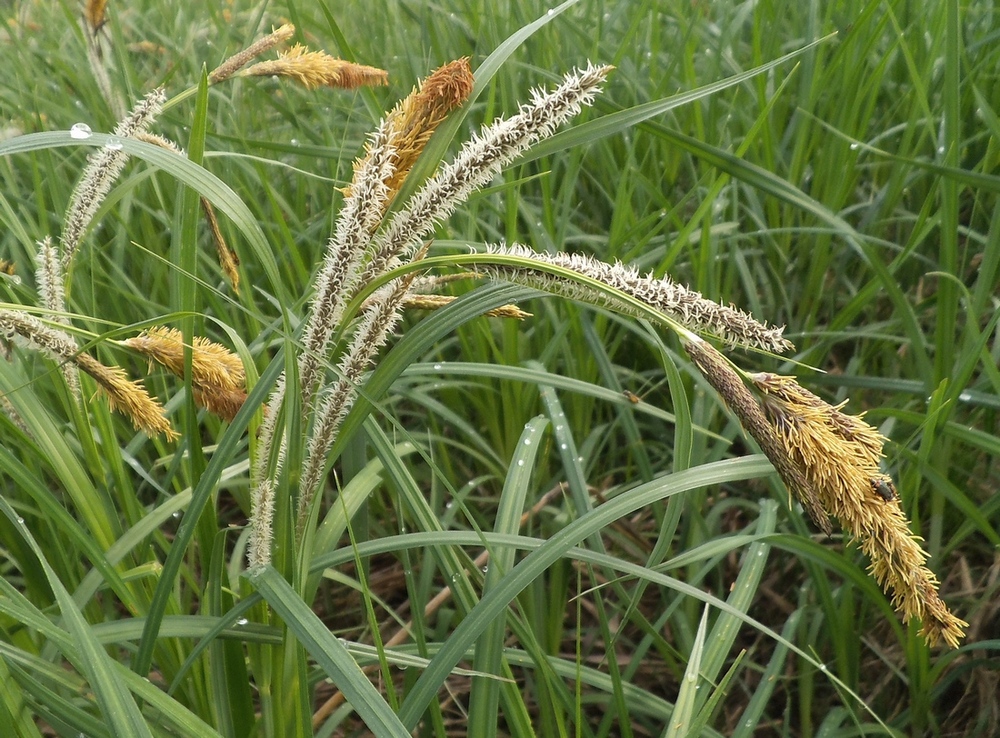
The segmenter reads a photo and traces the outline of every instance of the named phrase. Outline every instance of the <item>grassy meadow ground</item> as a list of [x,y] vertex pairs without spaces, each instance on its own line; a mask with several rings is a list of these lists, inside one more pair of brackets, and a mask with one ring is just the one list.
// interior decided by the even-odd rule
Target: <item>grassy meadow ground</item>
[[[987,2],[728,3],[703,0],[579,0],[553,12],[537,1],[108,3],[101,66],[124,109],[159,85],[168,99],[151,131],[173,139],[194,161],[127,142],[132,158],[101,205],[68,274],[64,315],[38,310],[37,242],[57,237],[87,156],[119,119],[94,76],[77,2],[5,2],[0,44],[0,255],[17,271],[0,279],[2,310],[25,310],[72,333],[84,352],[125,370],[163,402],[178,439],[138,433],[84,375],[77,404],[58,363],[14,339],[0,370],[0,736],[587,736],[987,736],[1000,734],[1000,339],[1000,14]],[[790,374],[826,401],[860,413],[887,438],[885,463],[950,609],[969,624],[959,649],[928,645],[867,572],[868,561],[837,525],[827,538],[808,519],[668,329],[525,288],[466,278],[445,288],[463,298],[442,311],[409,310],[376,364],[333,449],[324,497],[304,537],[295,533],[294,478],[304,450],[293,441],[276,501],[273,568],[245,576],[252,469],[264,401],[298,344],[314,277],[367,133],[423,76],[457,57],[468,57],[482,91],[431,143],[413,178],[450,159],[471,133],[589,61],[616,66],[593,105],[508,168],[437,229],[429,254],[443,273],[464,271],[466,255],[500,241],[630,263],[785,328],[797,349],[785,357],[727,350],[742,369]],[[195,407],[188,383],[119,343],[156,324],[211,338],[243,358],[251,395],[233,424]],[[389,85],[358,90],[306,89],[287,79],[237,78],[208,87],[202,74],[283,22],[296,25],[294,42],[389,71]],[[223,234],[241,259],[237,295],[221,273],[197,195],[214,200]],[[478,315],[513,300],[533,315],[522,321]],[[96,133],[86,141],[64,133],[82,121]],[[294,431],[307,422],[291,408],[284,422]]]

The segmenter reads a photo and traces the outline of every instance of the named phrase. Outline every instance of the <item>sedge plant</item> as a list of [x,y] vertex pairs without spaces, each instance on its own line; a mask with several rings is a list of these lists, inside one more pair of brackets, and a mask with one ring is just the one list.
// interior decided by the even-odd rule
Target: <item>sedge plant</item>
[[[836,567],[825,543],[842,537],[864,554],[871,580],[854,579],[913,632],[913,649],[958,648],[969,624],[950,609],[885,460],[886,437],[839,401],[828,402],[785,373],[742,369],[736,351],[773,362],[796,349],[782,329],[654,270],[499,238],[457,251],[434,241],[444,225],[514,162],[542,154],[621,74],[612,64],[586,61],[558,73],[461,142],[460,125],[513,49],[574,3],[525,26],[476,68],[463,56],[432,70],[367,133],[338,196],[331,231],[305,280],[289,287],[251,211],[207,166],[205,121],[214,93],[228,85],[281,84],[349,89],[387,84],[387,72],[291,43],[297,29],[284,23],[223,61],[187,91],[158,85],[127,110],[116,87],[105,4],[88,3],[81,24],[95,90],[120,121],[108,137],[77,126],[60,137],[13,139],[9,153],[97,143],[72,191],[58,233],[36,235],[30,288],[16,284],[0,318],[13,360],[2,371],[5,432],[18,441],[4,451],[4,471],[26,495],[3,500],[4,536],[18,575],[4,578],[4,716],[15,735],[40,735],[46,725],[87,735],[345,735],[361,723],[374,735],[446,734],[457,710],[471,735],[584,733],[633,735],[633,724],[656,725],[666,736],[708,733],[741,662],[726,662],[741,625],[766,636],[772,649],[765,673],[778,674],[791,654],[825,672],[808,645],[794,639],[802,608],[780,633],[748,614],[775,542]],[[155,163],[191,189],[177,198],[173,310],[116,320],[78,312],[83,256],[132,157]],[[499,362],[422,361],[467,329],[504,336],[539,319],[514,304],[543,294],[590,307],[606,324],[626,326],[658,354],[673,413],[635,394],[563,378],[530,357],[516,369]],[[673,469],[655,469],[648,451],[635,450],[636,468],[589,473],[582,459],[602,451],[599,433],[578,439],[562,404],[580,392],[659,415],[677,437]],[[738,537],[692,546],[679,536],[683,502],[706,490],[774,478],[788,496],[777,495],[794,520],[797,502],[819,532],[797,544],[777,535],[780,505],[768,500]],[[483,407],[479,376],[532,383],[543,413],[514,429],[512,449],[484,440],[501,437],[502,417],[482,433],[415,378],[451,371],[468,378],[443,390]],[[695,424],[685,391],[710,387],[749,455],[726,460],[697,459],[692,450],[710,433]],[[544,582],[576,603],[575,653],[562,653],[564,633],[535,628]],[[707,571],[695,565],[746,548],[728,598],[698,589]],[[648,653],[682,685],[671,700],[628,683]],[[405,603],[380,598],[373,562],[387,553],[400,560]],[[651,548],[634,562],[625,519],[655,507],[659,517]],[[848,673],[826,674],[856,719],[888,730],[879,712],[861,704]],[[183,148],[156,124],[190,100],[195,107],[191,138]],[[658,113],[640,106],[584,124],[620,132]],[[350,638],[336,638],[340,590],[358,592]],[[749,726],[763,715],[773,686],[763,681],[744,706]],[[583,658],[583,623],[589,619],[608,654],[595,662]],[[211,309],[197,295],[210,253],[220,279]],[[126,370],[146,363],[165,400],[158,400]],[[611,366],[596,330],[584,331],[598,372]],[[259,336],[228,326],[220,308],[243,312]],[[225,235],[220,209],[249,244],[244,255]],[[395,535],[373,535],[380,514],[399,522]],[[197,252],[197,222],[202,218],[212,250]],[[600,478],[635,472],[642,482],[610,485]],[[461,441],[430,419],[431,410],[467,436]],[[58,493],[46,492],[38,466],[46,467]],[[139,432],[128,442],[114,412]],[[268,292],[277,310],[267,318],[260,297]],[[686,631],[677,613],[698,608]],[[447,292],[454,285],[481,285],[460,296]],[[222,335],[205,336],[209,312]],[[547,468],[547,490],[531,500]],[[496,486],[495,504],[479,497]],[[622,664],[613,653],[634,646]],[[201,435],[219,432],[210,449]],[[687,577],[664,573],[685,565]],[[83,551],[85,566],[66,554]]]

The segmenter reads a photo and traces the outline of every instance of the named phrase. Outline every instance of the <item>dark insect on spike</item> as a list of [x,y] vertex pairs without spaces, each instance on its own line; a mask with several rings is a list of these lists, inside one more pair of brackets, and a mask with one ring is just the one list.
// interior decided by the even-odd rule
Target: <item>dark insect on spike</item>
[[873,490],[887,502],[899,499],[899,495],[890,479],[871,479]]

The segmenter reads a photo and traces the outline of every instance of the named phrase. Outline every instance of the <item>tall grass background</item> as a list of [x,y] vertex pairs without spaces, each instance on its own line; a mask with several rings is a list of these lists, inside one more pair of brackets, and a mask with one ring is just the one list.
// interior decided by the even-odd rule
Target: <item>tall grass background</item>
[[[74,266],[67,310],[90,352],[141,377],[146,362],[111,343],[158,323],[229,345],[261,379],[232,425],[195,409],[183,381],[154,369],[144,382],[164,403],[182,439],[147,438],[89,394],[85,413],[74,404],[56,364],[19,348],[0,367],[0,389],[16,414],[0,416],[0,568],[0,732],[4,735],[421,735],[660,736],[997,735],[1000,559],[998,309],[1000,22],[991,3],[734,3],[580,0],[554,12],[536,2],[170,4],[139,1],[107,8],[111,87],[126,103],[163,84],[170,100],[156,127],[186,149],[193,164],[128,142],[134,158],[104,204]],[[295,550],[280,503],[274,569],[245,578],[249,453],[261,404],[295,344],[311,281],[365,135],[416,81],[447,60],[469,56],[474,70],[499,49],[502,62],[458,128],[436,138],[415,175],[425,174],[482,123],[515,111],[530,90],[589,60],[617,66],[595,106],[511,167],[438,230],[430,255],[457,266],[471,246],[505,241],[629,262],[787,327],[797,362],[739,353],[743,367],[789,373],[832,402],[846,399],[889,439],[886,462],[951,608],[970,624],[961,649],[928,649],[913,624],[903,627],[854,546],[816,532],[670,335],[641,323],[513,286],[458,283],[464,298],[442,312],[411,314],[374,370],[336,448],[320,523],[307,551]],[[1,42],[0,251],[21,277],[0,282],[4,303],[35,307],[34,244],[55,235],[87,155],[118,118],[93,80],[76,3],[9,3]],[[353,92],[302,89],[285,80],[241,79],[206,89],[202,74],[283,20],[311,47],[389,70],[390,86]],[[215,200],[228,241],[241,254],[243,286],[236,296],[223,280],[198,209],[198,193]],[[475,316],[512,300],[534,314],[522,322]],[[65,130],[84,121],[97,133],[87,142],[20,135]],[[776,66],[746,73],[823,40]]]

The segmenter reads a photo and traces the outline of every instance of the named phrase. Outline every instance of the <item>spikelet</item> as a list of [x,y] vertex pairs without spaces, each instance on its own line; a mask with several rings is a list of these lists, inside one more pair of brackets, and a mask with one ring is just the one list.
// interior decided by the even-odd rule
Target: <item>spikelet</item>
[[474,79],[467,58],[460,58],[437,69],[396,106],[387,116],[386,125],[399,132],[396,142],[396,164],[395,171],[387,183],[389,190],[389,203],[396,194],[434,132],[453,110],[462,105],[473,89]]
[[240,263],[238,255],[228,245],[221,231],[213,206],[206,198],[201,197],[200,201],[202,210],[208,223],[212,240],[215,246],[221,269],[229,281],[234,293],[239,295],[240,278],[238,268]]
[[260,62],[241,72],[240,76],[252,76],[265,77],[274,76],[292,79],[309,89],[325,86],[346,89],[354,89],[361,86],[375,86],[388,84],[388,73],[384,70],[335,58],[322,51],[310,51],[304,46],[297,44],[288,50],[279,54],[278,59]]
[[300,357],[299,368],[304,406],[311,404],[319,365],[326,352],[330,337],[339,325],[346,300],[353,294],[359,282],[360,265],[373,233],[382,221],[382,216],[432,134],[449,113],[468,97],[473,81],[467,60],[461,59],[445,65],[434,72],[396,106],[369,137],[365,155],[355,162],[352,183],[344,192],[345,198],[338,218],[334,235],[328,243],[324,261],[316,279],[316,287],[304,333],[304,350]]
[[[244,367],[239,357],[223,346],[197,335],[192,342],[192,380],[193,398],[198,405],[228,421],[233,419],[246,400]],[[180,377],[184,377],[184,346],[182,333],[176,329],[161,326],[152,328],[140,335],[120,343],[125,346],[164,366],[172,373]]]
[[[640,275],[636,269],[619,263],[609,264],[582,254],[540,254],[521,244],[491,246],[488,253],[519,256],[541,265],[552,265],[581,275],[614,288],[642,302],[695,333],[717,337],[730,345],[761,349],[773,353],[782,353],[794,347],[782,334],[783,328],[761,323],[743,311],[705,299],[701,294],[667,278]],[[531,286],[572,299],[608,307],[632,315],[635,309],[575,280],[534,269],[508,265],[484,265],[479,270],[492,278]]]
[[[204,337],[194,336],[192,343],[192,382],[199,387],[217,388],[227,390],[244,389],[245,373],[241,359],[225,347]],[[184,346],[182,333],[176,329],[158,325],[137,336],[123,341],[122,345],[132,349],[167,368],[170,372],[180,377],[184,377]]]
[[254,59],[288,40],[294,34],[295,28],[292,24],[284,24],[269,34],[259,39],[248,47],[228,58],[208,75],[210,84],[216,84],[227,79]]
[[264,479],[254,487],[251,497],[251,514],[249,522],[250,533],[247,552],[248,568],[251,572],[257,569],[267,565],[271,562],[271,545],[273,537],[273,521],[275,486],[272,480]]
[[[402,306],[406,309],[435,310],[445,307],[453,302],[457,298],[453,296],[432,294],[416,294],[410,293],[403,299]],[[520,320],[532,317],[532,314],[522,310],[515,305],[509,304],[489,310],[484,314],[490,317],[506,318]]]
[[684,342],[685,349],[695,364],[737,417],[741,425],[757,442],[761,449],[772,463],[788,490],[796,496],[817,526],[828,536],[832,533],[832,526],[812,481],[794,461],[783,444],[776,429],[766,416],[757,400],[729,361],[708,343],[695,336]]
[[869,572],[892,597],[892,603],[905,623],[914,617],[922,621],[921,633],[931,646],[943,639],[950,647],[957,647],[967,624],[952,614],[938,594],[938,579],[925,563],[928,556],[919,544],[921,539],[912,533],[897,498],[879,491],[885,479],[879,468],[885,439],[860,417],[840,412],[843,405],[831,406],[803,388],[791,377],[762,373],[748,376],[764,396],[763,407],[794,462],[801,467],[818,494],[823,507],[836,517],[857,541],[870,562]]
[[552,135],[558,127],[579,113],[584,106],[589,106],[614,67],[589,65],[585,68],[573,70],[564,76],[562,84],[552,91],[533,90],[531,102],[521,105],[518,113],[509,118],[496,121],[466,143],[451,162],[441,167],[395,215],[373,241],[369,260],[360,279],[361,285],[390,269],[414,250],[436,225],[451,214],[470,194],[491,181],[504,167],[533,144]]
[[106,366],[87,354],[78,353],[76,341],[64,331],[47,325],[33,316],[19,311],[0,309],[0,332],[9,338],[20,336],[32,349],[43,352],[57,361],[73,363],[94,379],[107,397],[113,410],[118,410],[129,417],[135,427],[152,436],[163,433],[170,441],[178,437],[163,414],[163,407],[152,398],[139,383],[128,380],[124,371],[119,367]]
[[96,34],[103,26],[106,22],[106,12],[107,0],[86,0],[84,8],[84,19],[88,27],[92,34]]
[[151,436],[162,433],[170,440],[175,440],[180,436],[173,429],[164,415],[162,406],[151,398],[143,386],[137,381],[129,380],[124,370],[117,366],[106,366],[87,354],[78,354],[75,358],[77,365],[97,382],[106,397],[112,410],[116,410],[127,416],[132,422],[135,428]]
[[697,337],[685,341],[685,348],[703,374],[724,399],[749,434],[755,438],[791,492],[796,494],[815,521],[829,534],[828,514],[837,517],[870,560],[869,572],[889,595],[904,623],[915,617],[921,621],[921,634],[931,647],[942,640],[952,647],[957,647],[968,624],[952,614],[938,594],[938,578],[926,567],[927,554],[919,545],[920,538],[910,532],[908,521],[879,467],[885,439],[859,417],[840,412],[843,404],[833,407],[799,385],[794,378],[765,373],[744,375],[763,396],[759,401],[748,389],[742,376],[719,352]]
[[[128,154],[120,147],[105,146],[88,157],[88,163],[78,185],[74,190],[65,216],[62,237],[62,265],[64,271],[68,270],[85,231],[128,159]],[[130,114],[119,123],[114,132],[120,138],[134,137],[145,132],[158,113],[165,99],[163,88],[158,88],[145,96],[135,107]]]

